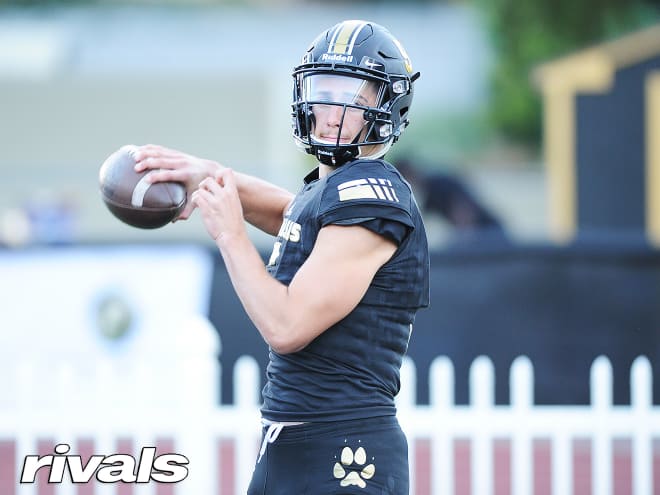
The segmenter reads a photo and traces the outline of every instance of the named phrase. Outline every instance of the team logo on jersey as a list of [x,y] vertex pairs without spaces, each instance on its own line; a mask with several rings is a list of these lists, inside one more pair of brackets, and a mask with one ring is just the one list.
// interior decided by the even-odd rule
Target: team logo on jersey
[[[296,243],[300,241],[301,237],[301,232],[302,226],[298,223],[293,221],[288,218],[285,218],[278,233],[278,239],[274,244],[267,266],[274,266],[277,262],[280,256],[283,242],[288,241]],[[291,205],[287,214],[290,212],[293,205]]]
[[374,475],[376,469],[373,463],[367,464],[367,455],[364,447],[359,447],[354,451],[347,446],[342,449],[340,461],[335,462],[333,469],[333,476],[340,481],[340,486],[345,487],[353,485],[361,488],[365,488],[366,484],[365,480],[371,479]]
[[378,199],[396,202],[400,202],[390,180],[387,179],[365,178],[363,179],[358,179],[345,182],[337,186],[340,201],[346,201],[358,199]]
[[302,228],[300,224],[289,219],[290,218],[285,218],[282,224],[278,233],[278,237],[292,242],[299,242],[301,235],[301,228]]

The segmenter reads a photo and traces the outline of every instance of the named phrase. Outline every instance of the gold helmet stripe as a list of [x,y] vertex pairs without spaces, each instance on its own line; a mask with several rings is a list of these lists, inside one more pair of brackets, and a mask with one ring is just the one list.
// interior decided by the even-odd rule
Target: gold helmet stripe
[[351,55],[356,40],[360,32],[367,23],[364,21],[353,20],[342,22],[335,30],[332,36],[329,47],[328,53]]

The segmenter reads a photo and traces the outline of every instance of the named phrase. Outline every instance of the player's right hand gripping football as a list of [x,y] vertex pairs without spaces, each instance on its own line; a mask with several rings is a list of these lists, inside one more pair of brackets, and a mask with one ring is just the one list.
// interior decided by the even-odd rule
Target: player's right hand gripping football
[[141,146],[136,146],[133,155],[136,162],[135,170],[139,172],[145,170],[158,170],[149,175],[150,182],[156,182],[173,181],[185,184],[187,195],[186,205],[176,220],[184,220],[190,217],[195,207],[191,199],[194,191],[198,188],[203,179],[207,177],[213,177],[215,173],[220,167],[217,163],[158,145],[149,144]]

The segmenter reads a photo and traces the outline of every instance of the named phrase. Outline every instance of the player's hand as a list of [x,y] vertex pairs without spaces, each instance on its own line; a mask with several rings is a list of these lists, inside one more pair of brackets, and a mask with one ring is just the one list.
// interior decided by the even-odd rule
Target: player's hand
[[177,219],[185,220],[190,217],[195,207],[190,198],[205,178],[214,176],[215,172],[222,168],[218,163],[158,145],[149,144],[141,146],[135,146],[132,153],[136,163],[135,170],[139,172],[146,170],[158,170],[149,175],[149,181],[154,182],[173,181],[185,184],[188,199],[186,205]]
[[204,224],[210,236],[216,241],[222,236],[230,236],[241,235],[245,233],[245,227],[242,208],[233,171],[227,168],[223,168],[216,173],[213,178],[207,177],[200,182],[199,187],[192,195],[192,204],[200,210]]

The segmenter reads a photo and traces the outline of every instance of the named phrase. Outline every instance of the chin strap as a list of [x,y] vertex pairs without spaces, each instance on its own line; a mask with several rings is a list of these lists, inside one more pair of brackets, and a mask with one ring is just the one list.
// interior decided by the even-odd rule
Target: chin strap
[[359,139],[359,135],[354,138],[352,144],[354,146],[338,147],[314,146],[314,153],[318,161],[326,165],[333,166],[340,166],[345,164],[358,158],[360,154],[359,144],[358,146]]
[[333,166],[340,166],[356,159],[359,154],[359,150],[357,146],[342,148],[328,148],[316,146],[314,148],[314,153],[318,161],[326,165]]

